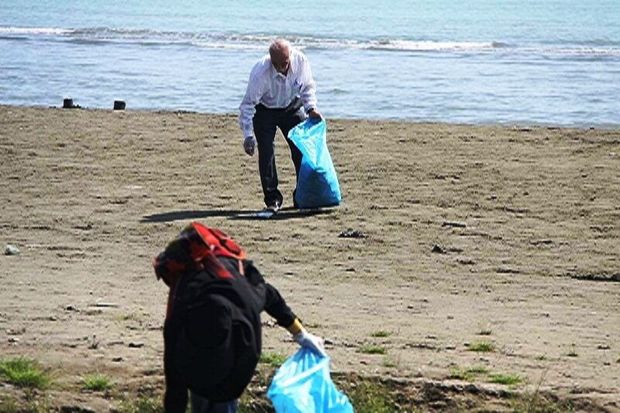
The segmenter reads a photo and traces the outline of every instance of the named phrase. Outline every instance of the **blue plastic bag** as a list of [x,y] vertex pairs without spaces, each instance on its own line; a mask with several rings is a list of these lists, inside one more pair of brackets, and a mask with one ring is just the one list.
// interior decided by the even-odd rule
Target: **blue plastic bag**
[[347,396],[338,391],[330,377],[329,368],[329,357],[323,357],[309,349],[302,347],[292,356],[287,359],[277,371],[268,390],[267,395],[272,402],[276,413],[354,413],[353,408]]
[[302,157],[295,196],[295,203],[300,208],[313,208],[335,206],[341,202],[341,193],[335,169],[326,143],[326,122],[322,120],[308,119],[298,125],[289,132],[288,137],[302,153]]

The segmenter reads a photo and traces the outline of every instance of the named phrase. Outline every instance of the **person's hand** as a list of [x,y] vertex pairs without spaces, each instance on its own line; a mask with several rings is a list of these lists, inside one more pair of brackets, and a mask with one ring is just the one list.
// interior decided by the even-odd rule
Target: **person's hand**
[[309,111],[308,112],[308,116],[313,119],[322,119],[322,115],[321,114],[317,109],[314,108]]
[[245,151],[249,156],[253,156],[255,152],[256,144],[256,139],[252,136],[248,136],[244,139],[243,146]]
[[305,347],[315,352],[323,357],[327,357],[324,347],[324,341],[322,338],[309,333],[303,328],[299,333],[293,336],[293,338],[300,346]]

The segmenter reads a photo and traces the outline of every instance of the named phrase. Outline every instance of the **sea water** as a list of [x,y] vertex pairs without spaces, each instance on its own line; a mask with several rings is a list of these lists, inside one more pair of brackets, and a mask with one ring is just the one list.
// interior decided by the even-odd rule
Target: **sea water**
[[507,0],[435,1],[375,0],[254,1],[66,0],[0,0],[0,104],[60,106],[66,96],[82,107],[111,109],[115,99],[126,100],[128,109],[183,110],[217,113],[237,113],[252,65],[266,52],[270,41],[277,36],[285,37],[308,55],[315,78],[320,109],[327,118],[357,118],[470,123],[518,123],[572,126],[620,126],[620,0]]

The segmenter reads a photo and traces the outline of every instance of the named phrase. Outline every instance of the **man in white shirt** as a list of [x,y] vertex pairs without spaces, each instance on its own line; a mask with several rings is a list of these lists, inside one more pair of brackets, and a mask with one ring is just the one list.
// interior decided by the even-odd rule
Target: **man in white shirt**
[[282,207],[283,197],[279,190],[274,150],[276,129],[280,129],[289,146],[296,172],[298,176],[301,160],[301,153],[287,136],[289,131],[308,116],[315,119],[322,117],[316,106],[315,85],[308,60],[302,52],[291,47],[290,43],[283,39],[276,39],[271,43],[268,54],[256,63],[251,72],[246,93],[240,105],[239,123],[244,136],[244,150],[251,157],[258,147],[259,170],[266,208],[275,213]]

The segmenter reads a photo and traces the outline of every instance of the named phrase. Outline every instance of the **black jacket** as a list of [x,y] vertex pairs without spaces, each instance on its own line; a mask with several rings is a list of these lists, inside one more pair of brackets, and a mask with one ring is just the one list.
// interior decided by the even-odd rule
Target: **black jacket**
[[[294,322],[296,317],[276,288],[267,283],[251,261],[243,261],[243,276],[239,271],[237,259],[219,258],[234,278],[226,280],[219,279],[205,269],[184,274],[175,286],[171,286],[168,313],[164,326],[164,369],[166,384],[164,407],[167,413],[184,413],[187,405],[189,387],[197,393],[216,401],[225,401],[238,398],[252,378],[261,349],[261,329],[260,312],[265,311],[284,327],[288,327]],[[204,390],[196,385],[198,381],[204,384]],[[209,297],[207,305],[203,297]],[[234,371],[230,376],[226,371]],[[205,365],[211,368],[198,367]]]

